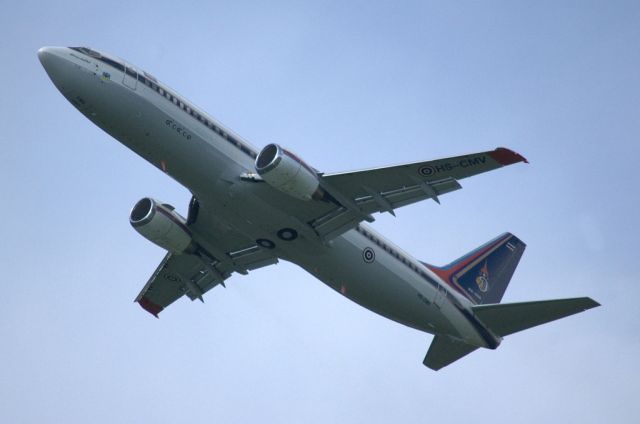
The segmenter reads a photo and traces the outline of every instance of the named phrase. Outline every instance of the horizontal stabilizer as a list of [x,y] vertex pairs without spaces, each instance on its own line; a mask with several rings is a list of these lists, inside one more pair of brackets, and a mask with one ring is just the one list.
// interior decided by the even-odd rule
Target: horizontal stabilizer
[[477,346],[473,346],[442,335],[436,335],[433,340],[423,362],[424,365],[433,370],[438,370],[448,365],[472,352],[478,348]]
[[472,307],[474,314],[497,336],[502,337],[539,325],[575,314],[601,305],[588,297],[581,298],[574,298],[512,303],[477,305]]

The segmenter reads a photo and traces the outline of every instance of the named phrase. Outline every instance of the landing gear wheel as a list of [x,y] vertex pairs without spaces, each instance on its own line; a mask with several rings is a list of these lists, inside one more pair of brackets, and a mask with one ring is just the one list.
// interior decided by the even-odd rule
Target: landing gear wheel
[[273,241],[266,239],[257,239],[256,242],[259,246],[267,249],[271,249],[275,248],[275,244]]
[[284,228],[280,230],[279,230],[277,234],[277,236],[281,239],[285,241],[290,241],[295,240],[298,236],[298,235],[297,231],[291,228]]

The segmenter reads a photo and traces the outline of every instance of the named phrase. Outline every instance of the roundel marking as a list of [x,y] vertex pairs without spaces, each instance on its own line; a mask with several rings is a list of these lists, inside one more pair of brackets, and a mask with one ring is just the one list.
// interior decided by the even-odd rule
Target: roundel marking
[[427,177],[432,176],[435,172],[435,171],[434,167],[430,166],[424,166],[420,168],[419,169],[418,171],[421,176]]
[[257,239],[255,243],[262,247],[267,249],[271,249],[275,248],[275,243],[272,241],[268,239]]
[[373,263],[375,260],[375,252],[372,248],[368,247],[363,250],[362,255],[363,259],[365,263]]
[[283,228],[277,232],[277,236],[281,239],[286,241],[290,241],[295,240],[298,236],[298,235],[297,231],[291,228]]

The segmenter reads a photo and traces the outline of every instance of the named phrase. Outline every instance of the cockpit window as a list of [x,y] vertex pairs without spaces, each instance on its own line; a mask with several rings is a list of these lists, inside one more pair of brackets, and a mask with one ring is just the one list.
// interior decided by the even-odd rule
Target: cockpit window
[[71,49],[95,58],[98,59],[102,58],[101,54],[87,47],[70,47]]
[[124,72],[125,68],[123,64],[120,61],[110,57],[105,56],[98,52],[87,47],[68,47],[71,49],[87,55],[94,58],[119,70]]

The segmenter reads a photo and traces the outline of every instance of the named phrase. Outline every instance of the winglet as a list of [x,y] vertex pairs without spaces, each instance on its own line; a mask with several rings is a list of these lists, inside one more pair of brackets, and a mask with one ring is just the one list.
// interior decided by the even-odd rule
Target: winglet
[[518,153],[504,147],[500,147],[489,153],[492,158],[499,163],[504,166],[509,165],[520,162],[529,163],[528,160]]
[[137,301],[143,309],[150,313],[157,318],[159,318],[158,314],[164,309],[163,307],[155,304],[147,299],[143,297],[137,300]]

